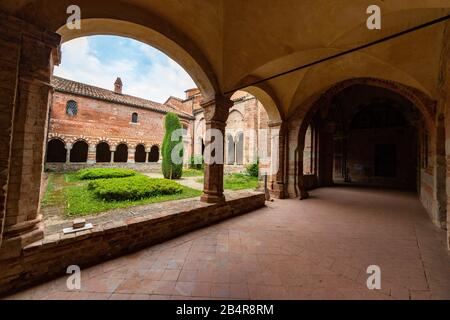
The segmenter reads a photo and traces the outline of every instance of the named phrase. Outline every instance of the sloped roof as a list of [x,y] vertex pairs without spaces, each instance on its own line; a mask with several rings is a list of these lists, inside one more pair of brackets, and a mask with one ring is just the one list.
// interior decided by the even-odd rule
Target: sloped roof
[[56,91],[78,95],[92,98],[114,103],[119,104],[146,109],[162,113],[174,112],[181,117],[186,118],[193,119],[193,115],[190,114],[177,109],[172,106],[158,103],[153,101],[137,97],[124,94],[118,94],[113,91],[74,81],[55,76],[52,76],[52,85]]

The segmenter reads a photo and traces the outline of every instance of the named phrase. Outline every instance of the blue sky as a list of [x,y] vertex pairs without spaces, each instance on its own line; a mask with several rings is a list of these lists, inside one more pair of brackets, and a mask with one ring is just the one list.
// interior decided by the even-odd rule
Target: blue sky
[[163,53],[156,49],[143,43],[131,39],[115,36],[92,36],[75,39],[62,45],[62,61],[60,66],[55,67],[54,75],[112,90],[115,79],[121,77],[123,84],[123,93],[148,99],[158,102],[163,102],[171,95],[182,98],[185,96],[184,91],[191,88],[196,87],[189,75],[175,62]]

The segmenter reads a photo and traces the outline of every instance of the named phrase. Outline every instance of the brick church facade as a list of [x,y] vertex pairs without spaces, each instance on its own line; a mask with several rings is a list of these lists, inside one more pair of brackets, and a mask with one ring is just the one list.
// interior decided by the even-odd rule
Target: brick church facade
[[[177,114],[186,133],[183,139],[185,164],[192,155],[202,154],[205,147],[205,121],[201,105],[202,97],[198,89],[187,89],[185,100],[170,96],[164,104],[124,94],[122,80],[118,77],[112,91],[54,76],[52,82],[54,92],[50,109],[46,153],[46,168],[52,170],[75,170],[86,167],[97,166],[115,166],[130,167],[140,170],[159,170],[160,151],[164,133],[164,117],[169,111]],[[261,103],[253,96],[245,92],[239,91],[232,98],[234,105],[231,109],[226,128],[225,151],[225,163],[228,171],[242,171],[245,165],[258,159],[257,150],[262,149],[258,144],[262,144],[270,149],[268,134],[268,116]]]

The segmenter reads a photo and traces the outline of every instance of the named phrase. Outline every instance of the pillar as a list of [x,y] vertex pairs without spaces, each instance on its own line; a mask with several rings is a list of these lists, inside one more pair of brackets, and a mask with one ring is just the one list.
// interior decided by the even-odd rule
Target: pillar
[[95,164],[96,162],[96,145],[89,145],[88,152],[87,163],[90,164]]
[[134,148],[129,148],[128,151],[128,157],[127,162],[130,163],[135,163],[135,157],[136,149]]
[[0,13],[0,50],[2,54],[0,60],[0,104],[1,108],[0,117],[1,142],[0,151],[0,185],[0,220],[2,224],[0,231],[1,244],[0,253],[0,260],[21,255],[22,248],[31,243],[44,238],[39,205],[40,197],[41,177],[43,170],[45,141],[48,117],[49,104],[52,92],[50,81],[53,70],[53,63],[59,60],[59,50],[60,36],[37,28],[18,19]]
[[[444,31],[440,65],[440,72],[438,80],[439,98],[437,105],[437,144],[444,144],[444,151],[441,146],[437,146],[436,149],[437,156],[436,163],[437,170],[435,174],[443,174],[445,171],[445,179],[440,177],[436,187],[440,187],[440,191],[438,191],[437,198],[442,201],[438,209],[440,219],[447,221],[447,245],[450,250],[450,216],[448,213],[450,210],[450,187],[448,187],[450,183],[450,97],[448,90],[450,83],[449,68],[450,70],[450,24],[447,20]],[[441,226],[445,225],[445,221],[441,221]],[[443,203],[445,198],[445,203]]]
[[66,164],[69,164],[70,162],[70,155],[73,145],[69,143],[67,143],[66,146]]
[[110,152],[111,152],[110,163],[114,163],[114,154],[116,149],[114,148],[112,148]]
[[269,190],[272,196],[276,198],[282,199],[286,198],[286,181],[285,177],[286,171],[287,151],[288,128],[287,123],[283,121],[283,122],[274,123],[270,123],[269,125],[271,137],[271,154],[270,175]]
[[[204,111],[206,132],[205,139],[205,161],[204,184],[204,189],[201,201],[209,203],[222,203],[226,201],[223,193],[224,147],[224,139],[226,123],[229,113],[229,109],[233,106],[233,102],[229,99],[222,96],[217,96],[212,100],[201,105]],[[222,154],[220,158],[216,153],[216,160],[213,164],[208,158],[210,157],[211,143],[219,146],[221,142]],[[215,133],[214,131],[217,131],[221,133],[220,137],[221,141],[215,142],[212,139]]]

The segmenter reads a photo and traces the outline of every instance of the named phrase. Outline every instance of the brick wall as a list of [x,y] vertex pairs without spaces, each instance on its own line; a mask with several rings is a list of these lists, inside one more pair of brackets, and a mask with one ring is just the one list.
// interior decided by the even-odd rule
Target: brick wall
[[[74,141],[81,138],[89,141],[90,145],[95,145],[100,141],[106,140],[110,145],[116,145],[124,141],[130,147],[135,147],[138,143],[143,143],[147,149],[154,145],[160,146],[162,142],[164,134],[164,118],[166,114],[146,109],[133,107],[75,95],[61,92],[55,92],[53,98],[53,102],[50,115],[49,137],[59,137],[66,142]],[[73,99],[78,105],[78,112],[76,116],[70,116],[66,114],[66,102]],[[138,122],[133,124],[131,120],[134,112],[138,113]],[[190,120],[182,119],[188,126],[188,130],[190,130]]]

